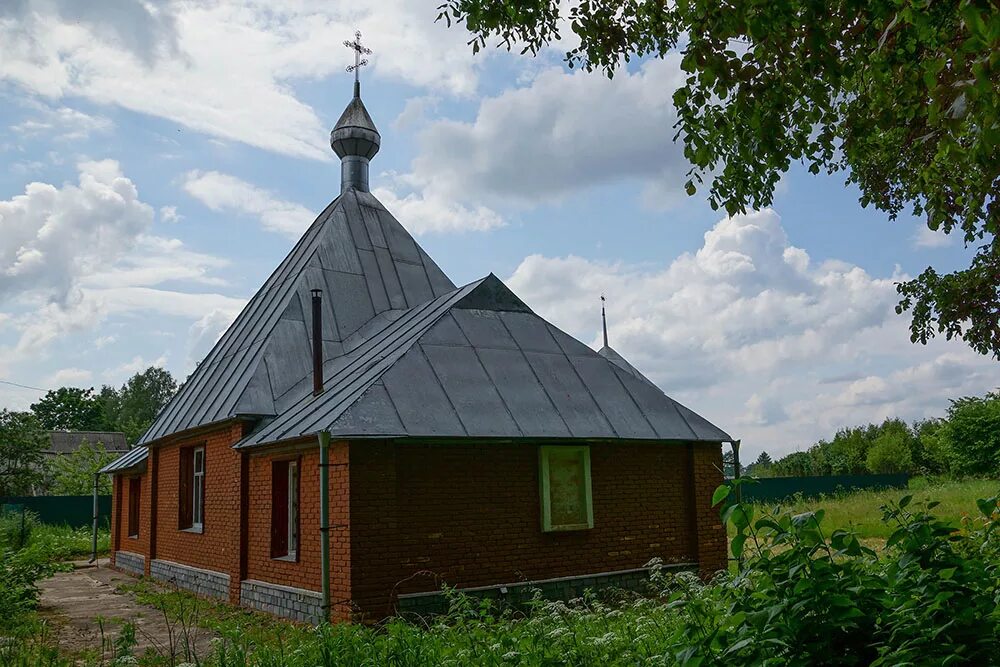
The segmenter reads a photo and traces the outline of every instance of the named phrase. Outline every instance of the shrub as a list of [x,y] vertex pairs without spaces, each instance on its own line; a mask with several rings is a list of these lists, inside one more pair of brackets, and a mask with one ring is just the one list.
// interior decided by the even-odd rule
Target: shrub
[[966,475],[990,475],[1000,473],[1000,393],[993,392],[983,397],[968,397],[954,400],[948,410],[948,419],[941,431],[941,436],[945,439],[952,458],[954,472]]

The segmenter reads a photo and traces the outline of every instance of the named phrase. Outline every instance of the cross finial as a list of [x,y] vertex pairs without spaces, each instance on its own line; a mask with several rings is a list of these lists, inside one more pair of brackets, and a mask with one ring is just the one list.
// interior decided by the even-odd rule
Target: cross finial
[[346,67],[346,71],[355,73],[355,82],[354,91],[355,97],[360,97],[360,91],[359,72],[360,68],[368,64],[368,60],[360,56],[371,54],[372,50],[362,45],[361,40],[361,31],[355,31],[355,40],[344,40],[343,45],[355,51],[355,63]]
[[606,299],[603,293],[600,297],[602,303],[601,310],[602,320],[603,338],[604,346],[608,348],[608,336],[606,316],[605,309],[605,305]]

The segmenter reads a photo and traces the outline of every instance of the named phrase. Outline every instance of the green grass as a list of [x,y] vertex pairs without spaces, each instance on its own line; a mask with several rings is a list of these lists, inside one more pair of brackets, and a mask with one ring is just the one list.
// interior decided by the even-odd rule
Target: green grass
[[[38,524],[33,527],[26,548],[35,548],[51,555],[54,560],[71,560],[91,557],[92,551],[92,533],[90,528],[73,528],[63,525]],[[98,533],[98,539],[97,546],[99,555],[107,555],[110,547],[110,531],[102,528]]]
[[908,489],[864,490],[815,498],[796,498],[778,503],[770,502],[759,504],[770,508],[777,505],[796,513],[820,509],[825,510],[824,527],[832,531],[839,528],[852,530],[862,539],[887,539],[892,529],[881,521],[882,515],[880,507],[889,501],[897,501],[905,495],[913,495],[914,500],[934,500],[940,503],[933,511],[936,515],[958,526],[963,516],[976,513],[976,499],[991,497],[1000,491],[1000,480],[938,480],[930,478],[912,478]]

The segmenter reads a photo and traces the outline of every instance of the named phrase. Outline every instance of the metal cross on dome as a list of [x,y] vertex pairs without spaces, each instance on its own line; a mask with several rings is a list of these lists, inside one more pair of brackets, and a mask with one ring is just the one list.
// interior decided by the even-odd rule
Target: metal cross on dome
[[343,45],[355,51],[355,64],[346,67],[346,71],[355,73],[355,82],[359,82],[359,69],[368,64],[368,60],[360,57],[363,54],[367,55],[372,53],[371,49],[366,47],[361,44],[361,33],[359,30],[355,32],[355,38],[353,41],[349,40],[344,40]]

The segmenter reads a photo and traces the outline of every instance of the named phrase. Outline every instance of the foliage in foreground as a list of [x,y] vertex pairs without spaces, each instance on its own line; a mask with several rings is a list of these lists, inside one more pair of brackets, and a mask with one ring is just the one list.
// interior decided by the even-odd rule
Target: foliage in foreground
[[[314,629],[295,626],[174,591],[166,593],[140,583],[136,588],[141,600],[188,626],[195,621],[217,633],[210,655],[199,657],[199,664],[221,667],[313,667],[317,665],[708,665],[721,664],[800,665],[997,664],[1000,653],[1000,543],[996,534],[1000,519],[996,497],[977,501],[979,516],[951,524],[934,516],[935,503],[914,503],[909,496],[884,505],[880,513],[890,535],[881,554],[865,548],[851,531],[830,528],[823,511],[796,513],[732,503],[722,506],[723,517],[732,525],[734,555],[744,558],[739,574],[726,574],[709,583],[654,563],[649,597],[621,593],[614,597],[590,595],[568,603],[536,600],[525,613],[501,609],[452,592],[450,614],[417,622],[394,619],[378,626],[324,626]],[[728,504],[730,487],[721,487],[715,500]]]

